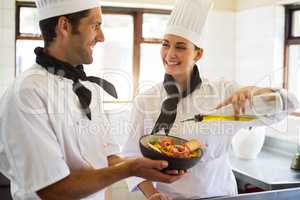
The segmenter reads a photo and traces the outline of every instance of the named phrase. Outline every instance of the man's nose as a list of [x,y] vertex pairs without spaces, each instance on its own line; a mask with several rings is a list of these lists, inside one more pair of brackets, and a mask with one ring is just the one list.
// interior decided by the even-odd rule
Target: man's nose
[[98,42],[104,42],[105,41],[105,37],[103,32],[101,28],[97,31],[96,40]]

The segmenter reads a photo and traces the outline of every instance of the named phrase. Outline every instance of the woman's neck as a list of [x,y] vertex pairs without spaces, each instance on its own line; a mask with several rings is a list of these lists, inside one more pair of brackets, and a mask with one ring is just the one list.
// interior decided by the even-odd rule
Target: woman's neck
[[182,91],[185,91],[187,87],[188,83],[188,79],[189,80],[187,76],[182,76],[183,75],[179,76],[173,76],[176,82],[179,86]]

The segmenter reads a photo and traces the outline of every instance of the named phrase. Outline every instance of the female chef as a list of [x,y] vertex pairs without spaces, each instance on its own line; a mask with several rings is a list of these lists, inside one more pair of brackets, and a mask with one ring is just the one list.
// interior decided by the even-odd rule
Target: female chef
[[117,96],[114,86],[106,80],[96,77],[86,76],[82,64],[91,64],[93,60],[92,49],[99,42],[104,42],[104,37],[101,26],[102,20],[102,11],[98,0],[35,0],[45,45],[44,49],[40,47],[35,49],[36,63],[14,81],[0,100],[0,172],[10,179],[12,199],[32,200],[49,199],[75,199],[104,200],[105,188],[113,183],[130,176],[139,176],[156,181],[172,182],[181,177],[163,174],[159,170],[166,167],[168,163],[143,158],[131,159],[122,159],[114,155],[119,152],[118,144],[113,139],[110,124],[102,108],[101,101],[102,89],[112,96]]
[[[195,138],[207,146],[206,151],[198,164],[193,168],[179,181],[171,184],[158,183],[154,184],[146,180],[135,178],[128,179],[129,189],[134,190],[139,188],[148,199],[196,199],[237,194],[236,181],[229,162],[229,151],[232,137],[241,127],[262,124],[269,124],[277,122],[297,107],[297,100],[283,90],[278,90],[267,88],[260,88],[252,86],[242,88],[232,82],[221,81],[213,82],[200,78],[196,62],[203,56],[200,40],[200,35],[212,2],[208,0],[179,0],[171,14],[163,40],[161,50],[161,56],[165,71],[164,81],[135,98],[130,123],[132,127],[128,141],[124,148],[124,154],[131,156],[140,155],[139,146],[139,139],[142,135],[151,133],[164,132],[171,135],[187,139]],[[181,123],[180,121],[199,113],[204,113],[215,108],[228,107],[234,108],[231,114],[239,115],[247,111],[249,101],[257,94],[278,94],[284,106],[279,111],[274,110],[265,120],[258,120],[252,123],[241,124],[237,122]]]

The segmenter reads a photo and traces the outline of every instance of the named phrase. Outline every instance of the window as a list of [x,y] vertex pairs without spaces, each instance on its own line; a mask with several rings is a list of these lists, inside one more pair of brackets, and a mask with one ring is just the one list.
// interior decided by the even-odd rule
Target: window
[[20,10],[20,21],[19,32],[22,34],[35,35],[39,35],[41,34],[40,30],[38,26],[38,16],[37,11],[35,8],[31,7],[21,7]]
[[[102,27],[105,35],[105,43],[99,43],[95,46],[93,54],[94,62],[89,66],[85,66],[85,70],[88,75],[98,76],[103,78],[113,83],[116,88],[118,93],[118,97],[119,101],[124,101],[132,99],[133,90],[132,85],[132,61],[133,51],[132,53],[133,45],[133,16],[129,15],[113,14],[103,14],[103,23]],[[109,102],[114,101],[114,98],[107,94],[103,92],[104,101]],[[120,37],[120,33],[122,33],[122,37]]]
[[34,63],[35,59],[35,55],[33,51],[35,47],[39,46],[43,46],[43,44],[38,24],[38,18],[37,11],[33,4],[26,3],[22,6],[18,7],[17,12],[18,18],[16,34],[17,41],[16,42],[16,75],[18,75],[24,71],[28,68]]
[[161,48],[160,40],[157,38],[162,38],[164,30],[163,28],[157,28],[158,23],[160,27],[166,27],[167,22],[168,18],[168,15],[159,14],[143,13],[143,22],[142,31],[143,41],[140,47],[141,57],[140,63],[141,63],[138,85],[139,83],[138,91],[141,92],[149,88],[163,80],[164,70],[163,65],[161,61],[160,54],[160,46]]
[[[103,14],[103,29],[105,36],[105,42],[97,45],[94,50],[94,60],[93,64],[85,66],[86,74],[91,75],[100,76],[110,81],[116,86],[119,97],[117,101],[109,96],[104,94],[104,101],[110,109],[118,108],[116,104],[121,104],[130,102],[137,93],[146,89],[163,80],[164,70],[161,62],[160,55],[161,38],[162,38],[164,29],[156,26],[165,27],[168,18],[169,10],[129,8],[111,7],[106,6],[102,8]],[[16,76],[24,71],[34,63],[35,57],[33,51],[36,46],[44,46],[38,25],[37,11],[33,2],[17,2],[16,58]]]
[[295,10],[294,12],[293,10],[292,17],[292,24],[291,29],[293,38],[294,37],[300,37],[300,10]]
[[[297,6],[287,6],[286,9],[285,43],[285,76],[284,87],[296,95],[299,100],[300,98],[300,78],[299,80],[300,74],[300,7],[299,5]],[[297,110],[297,112],[300,112],[300,110]]]

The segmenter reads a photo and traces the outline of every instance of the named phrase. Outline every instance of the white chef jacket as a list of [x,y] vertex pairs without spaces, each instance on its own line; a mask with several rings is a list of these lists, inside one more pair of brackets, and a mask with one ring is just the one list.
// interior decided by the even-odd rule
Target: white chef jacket
[[[92,118],[91,122],[82,111],[78,98],[72,89],[73,81],[65,78],[48,73],[46,70],[37,64],[21,75],[7,91],[1,99],[0,108],[0,171],[11,180],[11,193],[14,199],[40,199],[36,193],[37,191],[58,181],[69,175],[71,170],[96,169],[107,167],[107,156],[114,154],[119,153],[119,146],[113,139],[109,122],[105,115],[101,106],[101,101],[100,97],[103,90],[97,85],[87,81],[82,82],[83,85],[92,91],[91,110]],[[99,192],[85,199],[95,199],[99,200],[104,199],[104,190]]]
[[[207,145],[205,153],[197,165],[190,169],[186,175],[178,181],[171,184],[156,183],[157,190],[167,195],[173,199],[194,199],[237,194],[237,190],[235,178],[229,160],[229,151],[232,138],[237,131],[241,128],[250,126],[271,124],[281,120],[286,116],[288,111],[294,110],[298,105],[296,98],[282,90],[280,92],[280,96],[286,106],[286,111],[281,110],[275,114],[271,114],[267,119],[259,120],[251,122],[204,122],[200,123],[190,122],[182,123],[179,121],[192,117],[196,114],[203,113],[207,113],[218,105],[218,104],[240,87],[233,82],[227,82],[223,80],[211,82],[205,79],[200,87],[199,87],[191,94],[179,101],[177,109],[177,115],[173,126],[170,131],[170,135],[188,139],[196,138],[202,143]],[[151,132],[160,113],[161,109],[161,104],[167,95],[162,84],[158,85],[141,95],[137,96],[134,103],[130,121],[129,132],[130,136],[123,150],[123,155],[128,156],[136,156],[141,155],[139,148],[139,138],[143,135]],[[139,178],[129,178],[127,181],[130,191],[137,189],[137,185],[145,180]],[[265,108],[266,113],[275,113],[271,111],[276,106],[265,104]],[[232,105],[229,109],[225,109],[219,114],[233,114]],[[250,110],[246,110],[247,114],[251,114]]]

